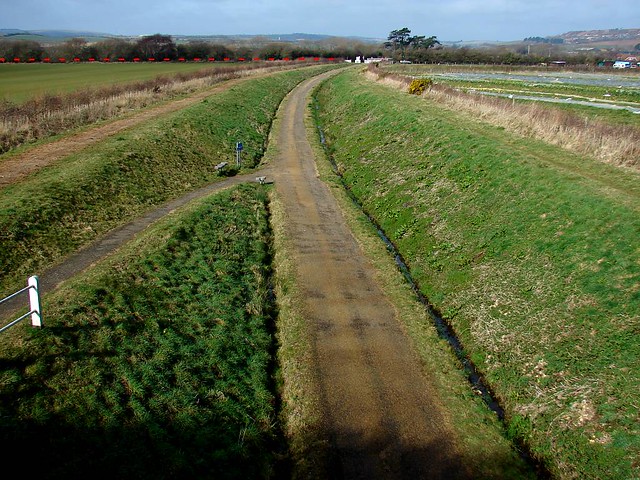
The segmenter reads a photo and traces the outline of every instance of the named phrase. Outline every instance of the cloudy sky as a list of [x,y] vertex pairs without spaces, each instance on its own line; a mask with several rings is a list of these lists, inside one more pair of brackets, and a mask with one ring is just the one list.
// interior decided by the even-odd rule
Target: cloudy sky
[[115,34],[130,35],[161,33],[174,35],[247,34],[308,33],[376,38],[385,38],[391,30],[408,27],[414,35],[435,35],[440,41],[475,40],[520,40],[526,37],[554,35],[574,30],[617,28],[640,28],[640,0],[345,0],[55,0],[0,0],[0,28],[84,30]]

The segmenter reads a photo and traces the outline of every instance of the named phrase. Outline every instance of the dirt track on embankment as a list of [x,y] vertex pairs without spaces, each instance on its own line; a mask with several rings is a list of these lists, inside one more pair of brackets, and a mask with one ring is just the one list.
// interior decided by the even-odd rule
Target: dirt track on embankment
[[321,80],[321,76],[306,82],[292,92],[280,109],[281,125],[277,138],[278,153],[272,167],[275,185],[282,199],[286,222],[286,234],[292,244],[297,281],[304,300],[303,311],[314,340],[315,368],[324,407],[323,429],[330,443],[331,479],[412,479],[467,478],[468,474],[458,458],[454,433],[445,419],[442,406],[396,317],[394,308],[384,296],[374,277],[373,267],[363,254],[347,226],[340,208],[327,186],[318,178],[312,149],[306,136],[304,117],[310,90]]

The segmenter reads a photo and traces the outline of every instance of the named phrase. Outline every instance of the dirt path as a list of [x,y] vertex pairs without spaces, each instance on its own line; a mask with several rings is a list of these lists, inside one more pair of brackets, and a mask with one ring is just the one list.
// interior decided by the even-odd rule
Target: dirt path
[[374,279],[374,273],[348,228],[337,203],[326,185],[317,178],[312,150],[306,136],[304,117],[308,93],[322,78],[316,77],[295,90],[281,108],[281,128],[277,138],[279,152],[274,164],[275,185],[281,195],[287,220],[287,234],[292,241],[298,280],[305,298],[304,312],[313,334],[318,378],[325,408],[325,426],[332,450],[331,478],[357,479],[440,478],[468,478],[456,452],[455,437],[442,412],[442,406],[399,324],[394,311]]
[[157,117],[181,110],[195,104],[212,95],[228,89],[232,86],[257,76],[253,75],[226,81],[178,100],[167,102],[144,110],[121,119],[117,119],[60,140],[29,149],[22,153],[8,158],[0,163],[0,188],[16,181],[62,158],[78,152],[91,145],[101,141],[108,137]]

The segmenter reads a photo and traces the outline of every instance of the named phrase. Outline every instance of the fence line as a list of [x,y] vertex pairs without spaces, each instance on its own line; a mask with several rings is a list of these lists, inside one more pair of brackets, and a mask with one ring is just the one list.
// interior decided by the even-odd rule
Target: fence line
[[42,315],[40,301],[40,297],[39,280],[38,276],[30,276],[27,282],[27,287],[24,288],[0,300],[0,304],[1,304],[23,293],[28,291],[29,295],[29,305],[30,311],[0,328],[0,333],[21,321],[31,315],[31,322],[33,327],[42,327]]

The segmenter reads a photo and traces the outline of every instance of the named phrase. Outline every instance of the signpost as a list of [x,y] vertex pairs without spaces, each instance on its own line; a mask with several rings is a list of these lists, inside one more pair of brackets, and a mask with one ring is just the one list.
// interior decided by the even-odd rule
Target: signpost
[[237,142],[236,145],[236,164],[239,169],[241,166],[241,153],[243,149],[243,145],[242,142]]

